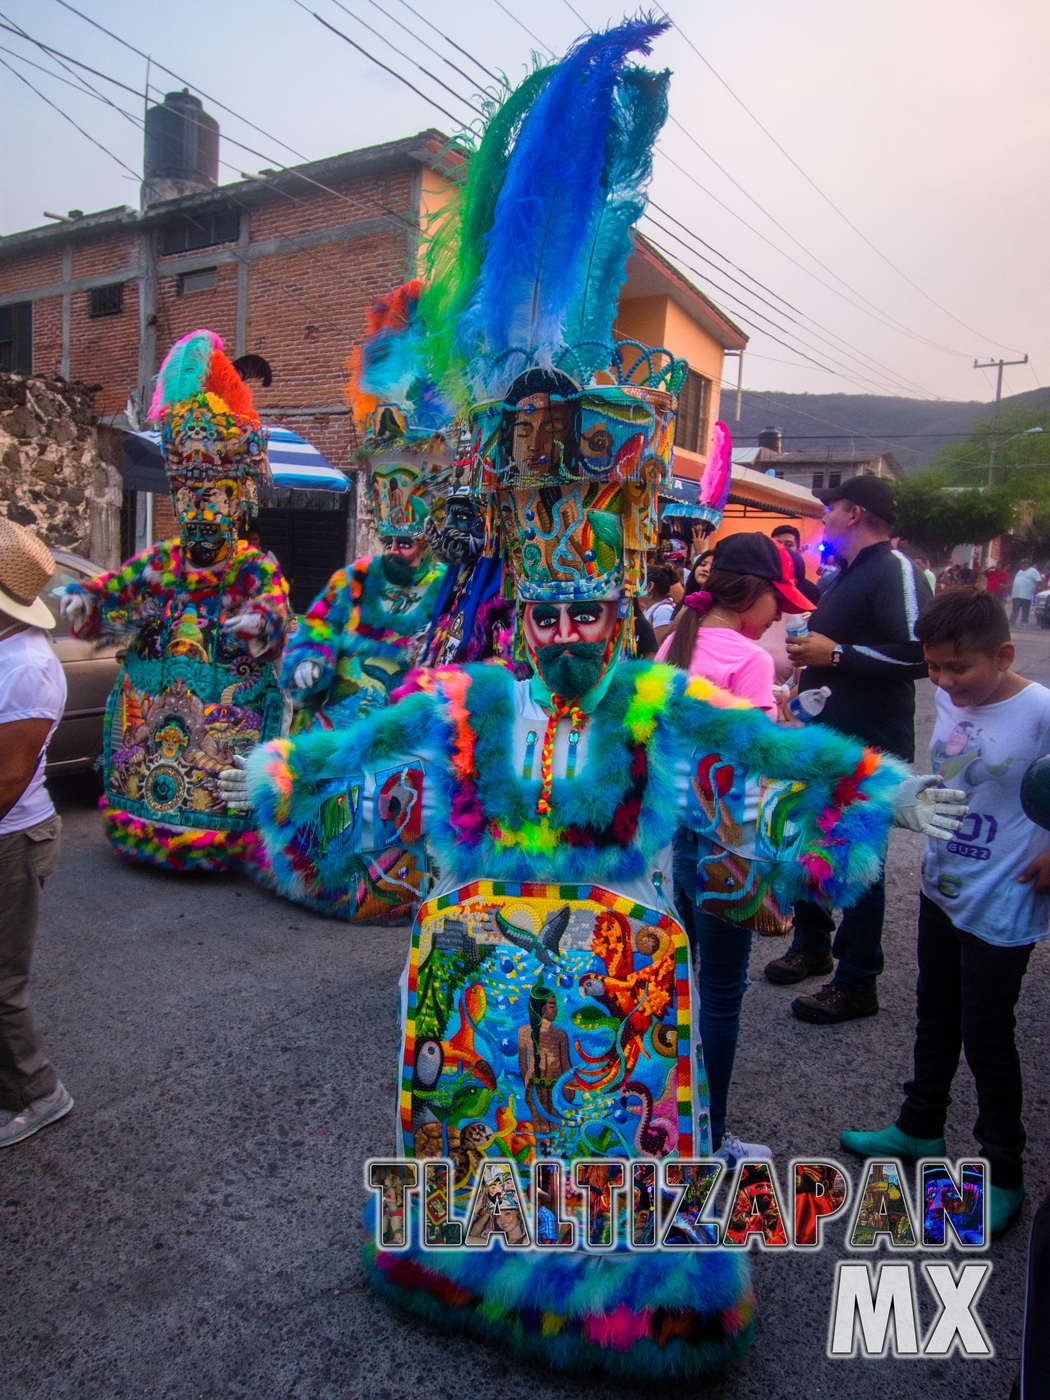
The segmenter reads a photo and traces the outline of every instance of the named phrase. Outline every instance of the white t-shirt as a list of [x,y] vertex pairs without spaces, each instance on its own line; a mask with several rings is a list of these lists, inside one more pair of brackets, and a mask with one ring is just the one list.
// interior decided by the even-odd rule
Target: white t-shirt
[[649,606],[645,611],[646,618],[653,627],[668,625],[674,616],[674,603],[669,599],[661,599]]
[[1014,579],[1011,598],[1032,599],[1037,591],[1041,582],[1041,576],[1039,572],[1033,565],[1026,569],[1018,572]]
[[55,809],[44,782],[44,774],[47,745],[65,707],[67,691],[64,673],[51,643],[41,629],[29,628],[0,640],[0,725],[28,719],[51,719],[52,725],[31,781],[14,806],[0,822],[0,835],[22,830],[39,824],[54,814]]
[[1050,918],[1050,896],[1036,896],[1033,883],[1019,884],[1017,877],[1036,856],[1050,848],[1050,833],[1029,821],[1020,806],[1020,784],[1029,763],[1050,751],[1050,689],[1032,682],[1012,698],[993,705],[956,708],[942,690],[936,692],[937,718],[931,742],[931,762],[947,786],[967,791],[970,813],[952,841],[927,841],[922,870],[923,892],[960,928],[994,944],[1016,946],[1046,939]]

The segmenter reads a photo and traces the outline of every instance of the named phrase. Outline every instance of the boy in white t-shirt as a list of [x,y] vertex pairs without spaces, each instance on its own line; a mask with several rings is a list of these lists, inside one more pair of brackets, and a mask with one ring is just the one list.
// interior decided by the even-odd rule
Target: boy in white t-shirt
[[1026,1140],[1022,1119],[1022,1076],[1015,1040],[1015,1008],[1034,943],[1046,939],[1050,920],[1050,834],[1026,818],[1020,803],[1020,783],[1030,763],[1050,751],[1050,691],[1011,670],[1015,655],[1005,610],[997,597],[960,587],[940,594],[915,624],[932,680],[937,687],[937,719],[931,743],[932,764],[946,785],[967,791],[970,814],[952,841],[927,843],[923,864],[918,931],[917,1025],[913,1078],[904,1085],[905,1100],[895,1125],[878,1132],[843,1132],[842,1147],[861,1156],[936,1157],[945,1154],[944,1129],[951,1087],[963,1048],[976,1082],[979,1114],[973,1132],[992,1168],[989,1194],[991,1234],[998,1235],[1017,1217],[1024,1198],[1022,1155]]

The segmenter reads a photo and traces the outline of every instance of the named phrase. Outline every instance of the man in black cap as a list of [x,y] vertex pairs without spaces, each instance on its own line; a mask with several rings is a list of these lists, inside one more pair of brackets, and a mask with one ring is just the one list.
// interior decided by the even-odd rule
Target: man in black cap
[[[809,636],[787,642],[791,658],[804,668],[799,690],[828,686],[832,692],[821,715],[821,722],[910,762],[914,757],[914,681],[927,675],[921,644],[915,639],[914,624],[932,595],[922,572],[889,542],[896,504],[890,481],[863,474],[816,495],[825,503],[824,535],[843,567],[809,618]],[[836,935],[831,913],[815,903],[796,904],[794,941],[786,954],[765,967],[768,980],[789,985],[814,975],[835,974],[815,995],[797,997],[791,1007],[798,1019],[826,1025],[878,1013],[877,978],[884,968],[881,941],[885,904],[885,882],[880,879],[842,918]]]

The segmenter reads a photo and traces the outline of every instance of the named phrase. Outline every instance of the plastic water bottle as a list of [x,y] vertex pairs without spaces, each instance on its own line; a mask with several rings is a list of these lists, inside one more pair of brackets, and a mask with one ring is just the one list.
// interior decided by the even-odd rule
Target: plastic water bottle
[[785,614],[785,627],[787,639],[801,639],[809,636],[808,613]]
[[832,692],[830,688],[826,686],[803,691],[789,702],[788,708],[793,718],[804,723],[816,718],[823,710]]

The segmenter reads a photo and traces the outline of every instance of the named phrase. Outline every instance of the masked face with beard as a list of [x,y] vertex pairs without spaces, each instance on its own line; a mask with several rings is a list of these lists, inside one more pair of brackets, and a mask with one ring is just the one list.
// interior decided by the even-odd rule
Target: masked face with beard
[[385,551],[382,557],[382,569],[387,582],[397,587],[407,588],[413,583],[422,553],[423,545],[421,539],[405,537],[397,537],[387,542]]
[[443,503],[436,503],[428,516],[425,527],[425,536],[431,552],[442,562],[455,567],[473,563],[483,550],[485,541],[485,528],[479,504],[474,498],[467,494],[447,497]]
[[603,676],[610,643],[615,636],[618,624],[618,606],[615,601],[577,602],[565,603],[532,602],[526,606],[523,622],[525,637],[540,677],[551,692],[564,700],[577,700],[594,687]]

